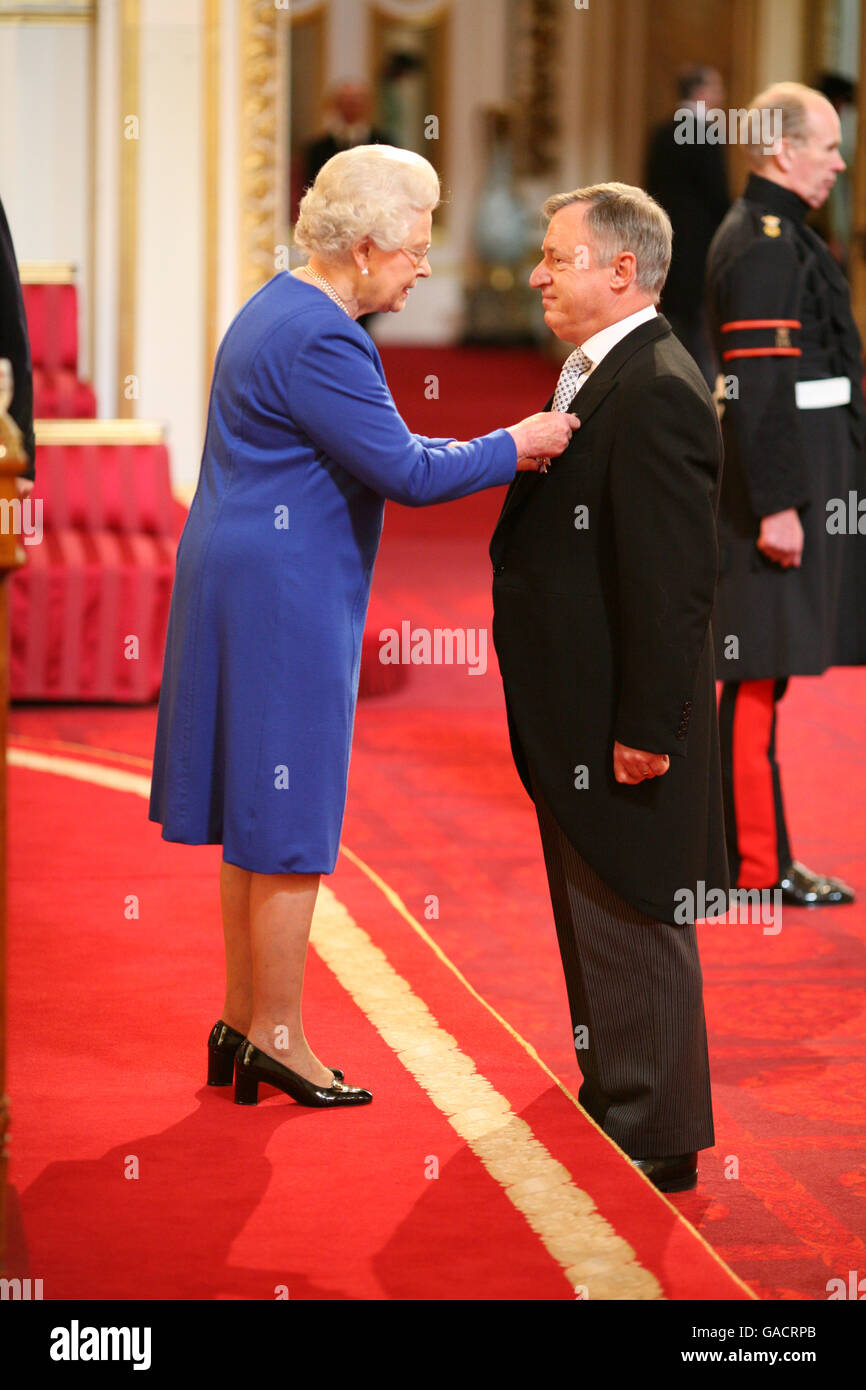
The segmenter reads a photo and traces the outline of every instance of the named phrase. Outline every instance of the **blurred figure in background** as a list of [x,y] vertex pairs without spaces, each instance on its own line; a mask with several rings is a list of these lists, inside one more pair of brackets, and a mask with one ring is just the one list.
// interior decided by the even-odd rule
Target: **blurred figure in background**
[[[389,135],[372,124],[373,96],[369,87],[363,82],[345,80],[335,85],[325,99],[326,125],[325,132],[308,145],[304,152],[303,191],[312,186],[321,168],[336,153],[355,147],[381,144],[394,145]],[[367,330],[375,317],[373,313],[359,315],[358,323]]]
[[386,57],[380,79],[380,93],[382,117],[397,145],[420,153],[429,146],[425,139],[425,118],[430,109],[429,73],[423,57],[418,53],[402,47],[391,51]]
[[655,128],[649,146],[646,189],[666,210],[673,226],[673,252],[670,272],[663,293],[662,308],[675,333],[699,365],[710,386],[714,382],[717,370],[704,301],[704,274],[707,251],[714,234],[730,206],[723,145],[701,141],[703,118],[709,109],[723,109],[726,96],[722,78],[715,69],[692,63],[677,73],[679,112],[690,108],[696,113],[692,128],[697,138],[682,142],[683,124],[676,114]]
[[339,83],[330,91],[325,103],[325,131],[307,146],[304,156],[304,187],[311,186],[321,168],[332,156],[340,151],[362,145],[393,143],[387,134],[372,125],[372,96],[366,84],[348,80]]

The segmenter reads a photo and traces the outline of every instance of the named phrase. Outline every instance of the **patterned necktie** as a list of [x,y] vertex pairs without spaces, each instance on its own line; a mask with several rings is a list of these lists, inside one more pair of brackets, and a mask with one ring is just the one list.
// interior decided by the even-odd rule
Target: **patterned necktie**
[[590,359],[579,346],[572,352],[563,365],[551,407],[552,411],[565,411],[575,395],[579,378],[589,372],[595,364]]

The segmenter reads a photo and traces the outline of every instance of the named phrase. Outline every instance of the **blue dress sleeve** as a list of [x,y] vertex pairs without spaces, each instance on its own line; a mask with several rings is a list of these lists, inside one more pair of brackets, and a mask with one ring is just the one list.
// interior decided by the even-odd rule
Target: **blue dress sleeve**
[[513,437],[503,428],[454,448],[411,433],[400,416],[386,384],[380,360],[372,340],[363,341],[351,321],[338,327],[316,314],[314,326],[297,346],[289,370],[289,412],[294,423],[308,436],[314,446],[380,495],[412,507],[459,498],[481,489],[512,481],[516,470],[517,452]]

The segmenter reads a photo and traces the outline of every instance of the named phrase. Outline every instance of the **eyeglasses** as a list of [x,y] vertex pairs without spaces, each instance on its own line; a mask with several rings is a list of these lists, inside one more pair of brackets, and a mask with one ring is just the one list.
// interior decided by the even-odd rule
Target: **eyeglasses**
[[408,256],[417,269],[426,258],[431,248],[431,244],[429,244],[420,252],[407,247],[397,248]]

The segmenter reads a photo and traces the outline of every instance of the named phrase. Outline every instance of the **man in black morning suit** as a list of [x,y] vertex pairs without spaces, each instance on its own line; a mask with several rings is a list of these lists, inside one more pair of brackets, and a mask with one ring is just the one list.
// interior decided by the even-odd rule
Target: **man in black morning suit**
[[568,448],[544,473],[525,473],[509,489],[490,549],[494,570],[494,640],[502,673],[513,753],[521,777],[536,806],[583,1082],[581,1105],[663,1191],[685,1191],[697,1182],[697,1151],[714,1143],[702,984],[694,921],[710,894],[728,889],[710,618],[717,574],[716,515],[722,463],[721,437],[713,401],[697,366],[655,309],[671,257],[670,223],[664,211],[640,189],[610,183],[548,199],[544,254],[529,282],[542,293],[546,323],[563,340],[581,346],[566,362],[552,403],[581,419]]

